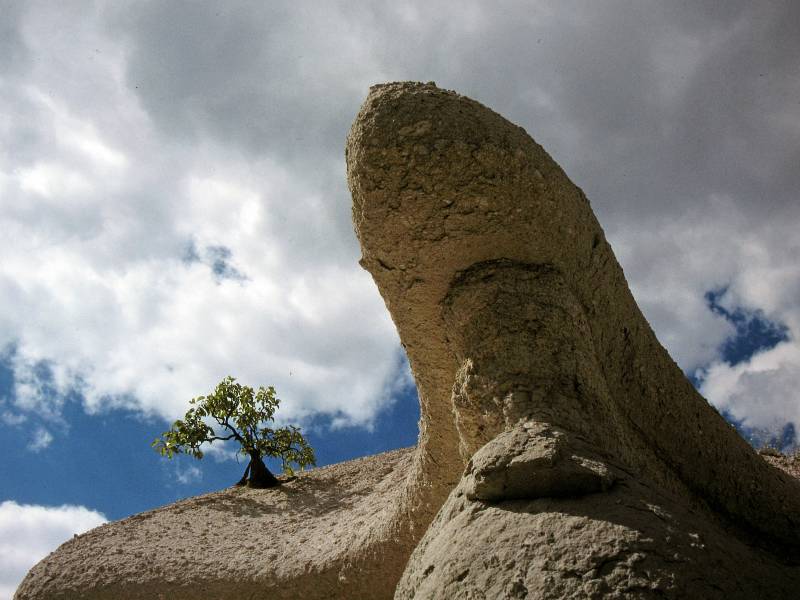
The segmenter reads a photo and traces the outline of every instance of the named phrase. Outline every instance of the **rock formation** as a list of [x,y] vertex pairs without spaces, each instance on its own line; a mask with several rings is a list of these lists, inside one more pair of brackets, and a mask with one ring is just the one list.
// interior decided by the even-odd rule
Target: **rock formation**
[[656,339],[629,292],[624,276],[583,193],[524,131],[475,101],[429,84],[395,83],[372,87],[346,142],[354,225],[363,250],[362,264],[373,276],[398,329],[417,383],[422,415],[416,451],[399,451],[312,471],[275,490],[232,489],[192,499],[101,527],[69,542],[32,569],[15,596],[18,600],[89,598],[409,598],[787,598],[800,588],[800,483],[761,459],[693,388]]
[[[417,382],[423,415],[416,469],[416,508],[421,516],[467,465],[465,474],[410,560],[396,598],[479,597],[489,588],[501,596],[582,597],[612,592],[621,597],[647,597],[658,594],[701,597],[738,593],[740,597],[777,597],[798,585],[800,553],[800,484],[764,462],[693,388],[655,337],[630,294],[622,271],[583,193],[526,132],[475,101],[428,84],[398,83],[373,87],[352,128],[346,151],[355,228],[363,249],[362,265],[372,274],[399,331]],[[774,588],[764,588],[767,573]]]
[[412,548],[393,532],[399,496],[411,463],[412,450],[404,449],[300,473],[296,479],[270,490],[236,487],[193,498],[107,524],[72,539],[35,566],[16,591],[15,600],[231,600],[254,599],[287,600],[327,598],[390,598]]

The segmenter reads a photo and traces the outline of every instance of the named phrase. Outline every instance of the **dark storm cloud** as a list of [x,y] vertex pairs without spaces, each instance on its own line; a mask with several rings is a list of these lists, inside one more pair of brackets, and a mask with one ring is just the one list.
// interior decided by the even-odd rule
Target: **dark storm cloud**
[[798,181],[798,93],[800,37],[796,34],[800,5],[793,2],[748,3],[564,2],[555,7],[528,2],[460,3],[458,12],[445,4],[329,3],[316,16],[307,5],[290,3],[133,3],[115,21],[131,44],[126,79],[154,120],[171,136],[211,135],[246,152],[276,156],[306,170],[309,177],[334,178],[323,163],[341,161],[343,138],[368,84],[379,79],[433,79],[479,99],[528,128],[587,192],[602,215],[623,226],[636,214],[650,218],[701,201],[710,193],[738,194],[742,206],[776,209],[793,200]]
[[29,66],[30,58],[30,53],[21,35],[22,19],[24,15],[24,7],[22,3],[9,0],[0,0],[0,41],[0,76],[7,76],[22,72]]
[[692,78],[685,94],[676,106],[677,128],[671,142],[679,174],[699,191],[718,190],[741,197],[751,219],[798,203],[797,191],[800,187],[800,79],[800,36],[796,33],[800,19],[800,4],[794,2],[752,3],[730,27],[723,39],[709,54]]
[[291,2],[235,2],[217,3],[175,2],[165,3],[152,2],[131,5],[111,20],[130,44],[125,80],[155,121],[168,135],[193,139],[208,135],[237,146],[250,155],[278,155],[286,160],[299,160],[305,164],[321,160],[341,160],[343,141],[357,97],[343,76],[352,76],[352,64],[341,69],[341,61],[347,59],[338,38],[348,32],[338,27],[335,11],[327,21],[324,7],[311,8]]

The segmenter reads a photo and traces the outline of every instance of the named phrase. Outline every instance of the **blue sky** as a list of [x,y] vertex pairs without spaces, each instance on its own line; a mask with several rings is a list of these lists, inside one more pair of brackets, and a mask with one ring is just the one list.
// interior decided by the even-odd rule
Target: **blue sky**
[[187,408],[188,399],[207,392],[229,373],[248,385],[275,385],[282,402],[278,420],[301,424],[325,464],[414,443],[418,416],[415,392],[395,329],[371,278],[360,269],[344,173],[344,137],[371,83],[394,80],[431,80],[477,99],[526,128],[585,191],[623,267],[634,295],[662,343],[709,401],[748,437],[792,446],[800,417],[800,200],[800,71],[799,4],[790,0],[675,3],[660,1],[341,2],[310,5],[299,2],[30,2],[0,0],[0,422],[0,599],[9,596],[26,569],[74,532],[233,482],[244,469],[221,450],[201,460],[163,461],[148,444]]
[[[90,506],[110,519],[117,519],[189,496],[230,486],[241,476],[247,461],[237,464],[234,459],[215,459],[213,454],[201,461],[180,455],[171,461],[162,458],[149,446],[153,440],[170,426],[164,419],[144,416],[137,412],[123,409],[88,415],[83,410],[80,396],[67,398],[61,414],[61,423],[28,424],[10,428],[0,440],[1,455],[20,457],[0,463],[0,478],[3,482],[4,500],[13,499],[21,504],[56,505],[64,504]],[[304,430],[322,465],[412,445],[416,442],[419,408],[414,388],[400,392],[379,415],[371,429],[360,427],[342,427],[331,431],[329,419],[319,418],[307,422]],[[33,449],[30,427],[46,427],[53,439],[41,450]],[[14,392],[10,370],[1,367],[0,392],[6,397]],[[279,465],[272,463],[272,468],[279,473]]]

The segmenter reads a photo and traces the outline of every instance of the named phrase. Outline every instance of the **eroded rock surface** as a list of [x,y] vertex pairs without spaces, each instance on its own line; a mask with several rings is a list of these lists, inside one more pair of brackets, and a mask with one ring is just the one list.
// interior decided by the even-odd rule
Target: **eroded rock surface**
[[769,554],[755,550],[706,517],[706,512],[688,508],[685,503],[633,475],[609,465],[620,476],[607,492],[559,497],[535,494],[526,499],[485,502],[469,500],[469,477],[465,478],[452,495],[413,554],[396,594],[396,598],[447,598],[482,599],[487,598],[588,599],[613,598],[740,599],[779,600],[792,597],[800,587],[800,570],[786,566]]
[[189,499],[96,528],[65,543],[32,569],[15,594],[15,600],[138,600],[256,599],[390,598],[412,548],[393,530],[400,494],[412,459],[412,450],[404,449],[309,471],[280,487],[265,490],[236,487]]
[[519,422],[515,427],[501,433],[476,452],[468,464],[460,486],[469,500],[497,501],[517,499],[531,499],[543,497],[576,497],[608,490],[620,478],[618,473],[612,468],[583,441],[555,428],[536,422]]
[[[751,594],[768,573],[775,593],[795,589],[800,551],[800,484],[765,463],[693,388],[655,337],[630,294],[621,269],[583,193],[526,132],[475,101],[429,84],[395,83],[373,87],[352,128],[347,147],[348,176],[353,199],[353,219],[363,252],[362,264],[373,275],[404,343],[420,392],[423,425],[417,457],[412,521],[424,522],[425,509],[436,505],[470,458],[468,469],[413,555],[397,593],[397,598],[482,597],[487,586],[500,597],[514,592],[539,597],[586,597],[604,593],[617,597],[684,596],[689,593]],[[599,557],[600,576],[589,575],[586,586],[565,583],[594,570],[588,556],[602,557],[605,545],[628,557],[615,562],[610,580]],[[640,519],[640,504],[660,506],[676,519]],[[496,552],[506,557],[518,554],[514,569],[484,559]],[[691,532],[707,536],[703,552],[692,550]],[[439,563],[451,565],[431,578]],[[694,560],[699,569],[684,568]],[[703,574],[703,585],[692,583]]]

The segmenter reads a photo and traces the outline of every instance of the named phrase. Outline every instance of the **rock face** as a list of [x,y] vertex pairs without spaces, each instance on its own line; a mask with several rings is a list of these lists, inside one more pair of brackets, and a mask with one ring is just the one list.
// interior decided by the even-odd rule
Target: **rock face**
[[[373,275],[404,342],[420,393],[423,424],[413,479],[412,521],[424,524],[426,513],[459,476],[470,457],[465,474],[411,558],[396,597],[482,597],[488,587],[502,596],[585,597],[600,594],[633,597],[737,594],[741,597],[767,597],[797,589],[800,555],[800,484],[764,462],[693,388],[656,339],[629,292],[624,276],[583,193],[524,131],[473,100],[428,84],[396,83],[373,87],[351,130],[347,147],[348,178],[353,198],[353,219],[363,252],[362,265]],[[774,587],[767,591],[762,580],[768,573]]]
[[[793,597],[800,588],[800,572],[743,543],[705,515],[704,511],[693,509],[644,480],[606,462],[601,476],[611,472],[615,483],[611,488],[571,486],[567,494],[557,485],[554,493],[541,493],[541,489],[525,490],[525,497],[517,492],[498,500],[494,494],[488,502],[470,496],[475,474],[471,468],[450,498],[415,551],[394,597],[399,598],[570,598],[783,599]],[[525,473],[533,481],[544,471],[544,484],[562,474],[543,468]]]

